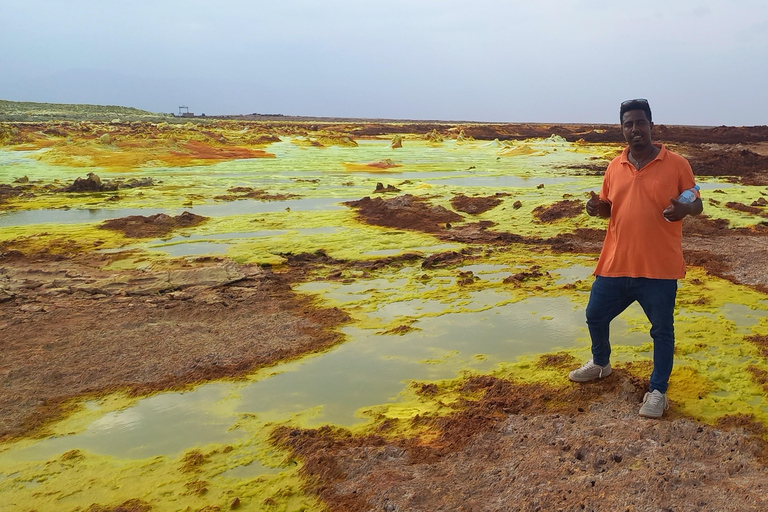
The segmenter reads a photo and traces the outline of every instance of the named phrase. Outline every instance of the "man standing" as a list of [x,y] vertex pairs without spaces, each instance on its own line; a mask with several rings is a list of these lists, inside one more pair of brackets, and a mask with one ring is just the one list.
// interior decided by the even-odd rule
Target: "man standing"
[[612,160],[605,173],[599,197],[593,192],[586,206],[588,215],[609,219],[606,236],[597,266],[586,313],[587,322],[592,343],[592,359],[568,375],[572,381],[585,382],[605,377],[611,374],[609,331],[610,322],[636,300],[640,304],[651,324],[650,334],[653,339],[653,370],[650,380],[650,391],[645,394],[639,415],[658,419],[668,407],[666,393],[673,364],[674,344],[674,309],[678,279],[685,276],[685,264],[682,251],[682,220],[688,215],[697,215],[704,210],[699,196],[692,202],[678,202],[678,195],[696,185],[688,160],[652,142],[652,117],[648,100],[636,99],[623,102],[620,107],[621,130],[629,146],[620,155]]

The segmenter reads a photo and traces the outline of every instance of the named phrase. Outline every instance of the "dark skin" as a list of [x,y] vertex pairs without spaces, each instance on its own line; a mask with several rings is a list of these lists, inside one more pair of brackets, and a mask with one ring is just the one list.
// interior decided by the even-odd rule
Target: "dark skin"
[[[652,141],[653,122],[649,121],[644,110],[632,110],[624,113],[621,127],[623,135],[629,146],[628,159],[638,171],[647,165],[658,155],[660,148],[654,145]],[[674,222],[680,221],[689,215],[699,215],[703,210],[703,205],[700,197],[690,203],[681,203],[675,198],[670,198],[670,205],[662,212],[667,221]],[[595,192],[591,191],[591,196],[586,205],[587,215],[609,218],[611,214],[611,203],[600,198]]]

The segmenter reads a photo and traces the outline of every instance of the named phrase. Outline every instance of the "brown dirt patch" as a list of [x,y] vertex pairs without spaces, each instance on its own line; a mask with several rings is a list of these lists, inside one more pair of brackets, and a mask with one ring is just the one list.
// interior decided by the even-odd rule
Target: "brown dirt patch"
[[453,251],[448,251],[446,252],[436,253],[424,259],[421,266],[425,269],[437,268],[459,264],[465,259],[465,255],[461,253]]
[[230,262],[209,262],[165,272],[106,273],[69,261],[36,263],[22,258],[4,262],[0,277],[5,299],[0,301],[0,329],[3,333],[3,357],[0,361],[0,440],[31,432],[40,432],[47,422],[65,412],[65,404],[71,398],[125,389],[137,394],[178,387],[195,382],[238,375],[338,343],[341,335],[328,329],[348,319],[345,313],[335,309],[319,309],[308,300],[293,293],[285,276],[255,267],[242,267]]
[[381,170],[385,170],[393,168],[401,167],[403,165],[397,163],[390,159],[384,159],[384,160],[372,162],[364,163],[343,163],[344,167],[348,170],[360,170],[365,171],[367,170],[372,171]]
[[739,177],[739,181],[744,184],[757,185],[768,185],[768,155],[763,155],[746,148],[693,145],[683,149],[696,175],[711,176],[730,176]]
[[299,195],[293,194],[272,194],[262,189],[254,189],[250,187],[234,187],[227,190],[230,194],[214,196],[214,199],[230,201],[249,198],[264,201],[283,201],[300,197]]
[[104,187],[98,175],[89,172],[86,178],[78,177],[75,180],[71,185],[60,190],[63,192],[84,192],[103,191]]
[[536,279],[545,276],[549,276],[549,272],[541,272],[541,267],[535,264],[526,271],[517,273],[509,276],[503,279],[504,284],[505,283],[518,285],[523,282],[532,279]]
[[204,222],[209,219],[186,211],[177,216],[171,216],[162,213],[149,216],[136,215],[106,221],[99,226],[102,229],[114,230],[123,232],[127,237],[134,238],[150,238],[163,236],[179,228],[195,226]]
[[479,222],[463,224],[459,226],[454,226],[449,230],[444,231],[437,234],[442,240],[473,244],[487,244],[502,245],[514,243],[520,243],[537,244],[541,243],[541,239],[530,237],[524,237],[518,234],[491,230],[495,223],[488,221],[481,221]]
[[135,498],[126,501],[119,505],[112,507],[100,505],[94,503],[86,509],[86,512],[148,512],[152,510],[152,505],[140,499]]
[[753,365],[751,365],[746,368],[752,375],[754,382],[761,386],[766,393],[768,393],[768,371],[766,371]]
[[389,184],[385,187],[380,181],[379,183],[377,183],[375,188],[374,193],[395,193],[400,192],[400,189],[399,189],[391,184]]
[[426,232],[437,232],[445,229],[447,223],[463,220],[460,215],[441,206],[430,205],[426,199],[407,194],[388,199],[366,197],[360,200],[347,202],[345,204],[358,210],[358,215],[366,222],[370,224],[395,228],[416,230]]
[[546,368],[571,369],[579,366],[579,362],[575,357],[570,354],[562,352],[552,354],[546,354],[540,357],[536,364],[540,368]]
[[601,251],[606,233],[605,229],[585,228],[578,228],[572,233],[567,233],[559,234],[547,240],[554,252],[598,253]]
[[485,212],[497,206],[502,203],[502,197],[510,195],[505,193],[498,193],[494,195],[482,197],[471,197],[461,194],[451,198],[451,205],[455,210],[470,214],[475,215]]
[[749,341],[758,347],[760,351],[762,356],[768,358],[768,336],[764,335],[759,335],[755,334],[757,335],[745,336],[745,340]]
[[317,430],[279,429],[274,438],[305,461],[302,471],[312,490],[333,510],[419,510],[496,511],[517,510],[661,510],[675,502],[700,510],[757,510],[768,507],[768,469],[765,465],[766,444],[744,427],[750,420],[736,419],[731,432],[684,419],[672,408],[666,421],[648,420],[636,415],[643,389],[638,378],[618,368],[613,376],[597,383],[554,389],[539,385],[523,385],[487,377],[470,378],[464,387],[467,392],[483,392],[482,399],[465,402],[457,412],[441,418],[416,418],[412,421],[429,428],[433,434],[426,438],[388,439],[385,434],[356,437],[343,430],[326,427]]
[[729,201],[725,205],[727,208],[747,213],[761,215],[765,215],[765,210],[757,206],[752,206],[737,202],[733,202]]
[[539,220],[543,222],[553,222],[559,219],[576,217],[584,212],[584,205],[583,201],[566,199],[555,203],[549,206],[537,206],[533,211],[534,216]]
[[17,186],[6,184],[0,184],[0,204],[4,203],[9,199],[23,194],[28,187],[22,186]]
[[[683,248],[687,264],[700,266],[706,269],[710,274],[727,279],[735,283],[747,285],[768,294],[768,267],[765,263],[768,259],[768,241],[766,229],[720,229],[716,223],[696,223],[692,234],[687,234],[688,218],[684,228]],[[698,230],[710,231],[710,235],[699,235],[694,231]]]

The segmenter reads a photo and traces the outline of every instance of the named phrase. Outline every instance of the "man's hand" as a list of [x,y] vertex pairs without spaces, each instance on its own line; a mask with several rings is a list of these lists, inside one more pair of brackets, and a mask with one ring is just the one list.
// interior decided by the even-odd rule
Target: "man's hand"
[[591,196],[586,205],[586,210],[589,216],[598,216],[604,218],[610,217],[610,213],[611,207],[610,203],[599,198],[599,197],[594,191],[590,191]]
[[688,215],[697,215],[702,212],[703,206],[700,198],[698,198],[694,201],[685,203],[679,201],[674,198],[670,198],[670,205],[663,210],[663,215],[666,220],[670,222],[675,222],[683,220]]

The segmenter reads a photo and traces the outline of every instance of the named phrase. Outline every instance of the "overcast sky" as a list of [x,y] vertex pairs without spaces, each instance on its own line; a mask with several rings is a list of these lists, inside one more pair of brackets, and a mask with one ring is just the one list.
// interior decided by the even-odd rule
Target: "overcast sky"
[[280,113],[290,115],[527,122],[618,122],[618,104],[626,98],[648,97],[657,123],[704,125],[768,125],[768,3],[764,0],[694,0],[619,2],[614,0],[530,1],[473,0],[246,0],[240,1],[154,0],[106,1],[0,0],[0,100],[123,105],[159,112],[177,112],[181,104],[198,114]]

